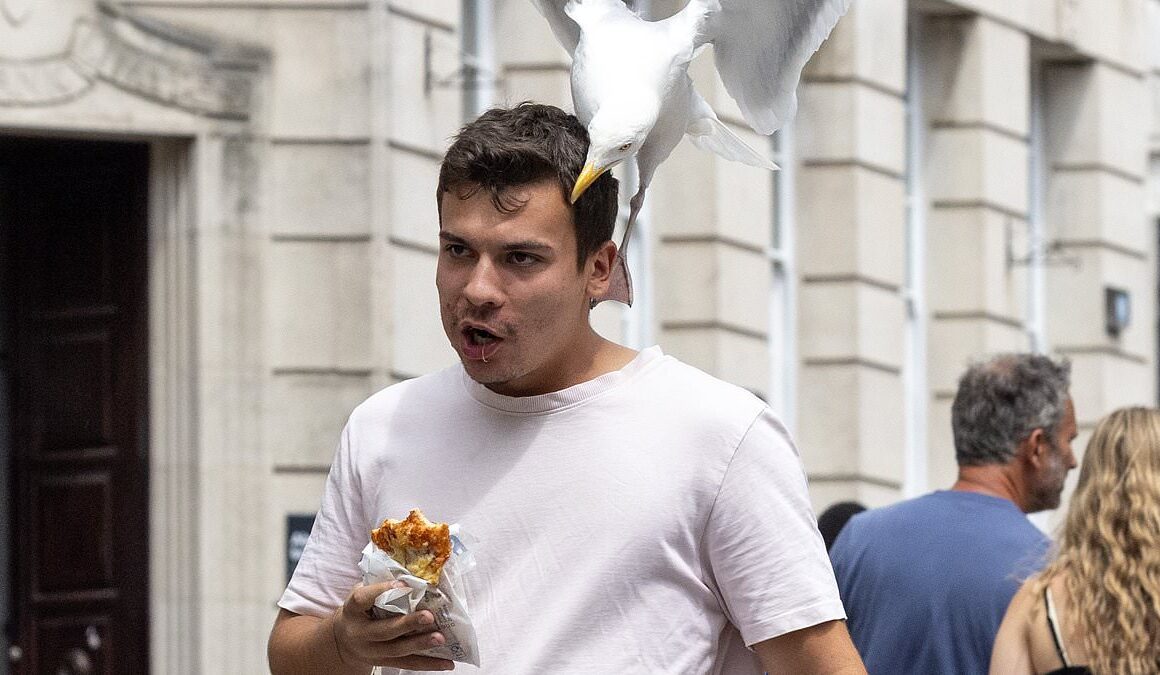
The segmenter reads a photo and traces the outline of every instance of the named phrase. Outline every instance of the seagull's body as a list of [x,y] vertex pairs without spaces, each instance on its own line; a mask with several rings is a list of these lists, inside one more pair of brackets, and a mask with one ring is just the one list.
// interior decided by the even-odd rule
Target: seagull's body
[[638,180],[611,290],[603,297],[631,304],[631,289],[623,249],[657,168],[687,134],[697,146],[736,161],[769,169],[777,168],[766,156],[750,147],[719,120],[709,104],[697,93],[687,71],[694,56],[706,45],[714,45],[717,66],[728,91],[737,101],[748,124],[761,134],[772,134],[796,109],[795,90],[802,68],[848,6],[850,0],[690,0],[681,11],[663,21],[644,21],[620,0],[533,0],[548,20],[559,41],[572,54],[571,87],[576,117],[589,129],[590,145],[587,161],[571,197],[574,202],[596,177],[632,155],[637,158]]

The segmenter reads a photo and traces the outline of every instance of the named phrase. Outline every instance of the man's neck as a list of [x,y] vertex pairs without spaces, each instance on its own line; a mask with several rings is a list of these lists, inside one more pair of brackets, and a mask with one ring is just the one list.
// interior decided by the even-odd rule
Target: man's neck
[[599,342],[594,351],[587,379],[591,379],[607,373],[619,370],[629,363],[637,356],[638,352],[603,338],[599,338]]
[[568,370],[568,381],[562,388],[590,381],[608,373],[619,370],[632,361],[637,355],[636,351],[602,337],[589,327],[581,339],[576,340],[572,346],[572,358],[567,366]]
[[958,478],[950,490],[987,495],[1008,500],[1012,502],[1023,511],[1027,512],[1025,496],[1018,487],[1018,483],[1012,474],[1012,466],[993,464],[980,466],[960,466]]

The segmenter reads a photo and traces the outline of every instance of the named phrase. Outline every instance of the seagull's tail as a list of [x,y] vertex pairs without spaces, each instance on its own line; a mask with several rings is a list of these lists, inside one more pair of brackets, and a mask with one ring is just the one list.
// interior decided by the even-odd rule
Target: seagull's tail
[[719,120],[706,101],[694,92],[694,97],[690,119],[686,132],[692,142],[701,149],[715,153],[727,159],[744,163],[751,166],[773,170],[779,169],[768,157],[750,146],[726,125]]

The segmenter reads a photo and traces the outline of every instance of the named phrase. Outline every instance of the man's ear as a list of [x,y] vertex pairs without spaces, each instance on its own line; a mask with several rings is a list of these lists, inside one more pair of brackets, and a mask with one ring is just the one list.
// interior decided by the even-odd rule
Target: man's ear
[[1035,428],[1020,445],[1019,452],[1025,459],[1035,467],[1039,467],[1043,465],[1047,462],[1050,449],[1050,444],[1045,432],[1042,428]]
[[587,278],[586,294],[588,298],[599,298],[606,294],[609,287],[613,267],[617,254],[617,247],[610,239],[600,246],[597,251],[590,254],[585,267]]

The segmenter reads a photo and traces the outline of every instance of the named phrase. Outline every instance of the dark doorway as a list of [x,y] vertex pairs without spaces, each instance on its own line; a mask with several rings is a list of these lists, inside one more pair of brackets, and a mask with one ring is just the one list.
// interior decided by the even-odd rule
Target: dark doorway
[[147,241],[148,144],[0,138],[0,381],[7,398],[6,431],[0,442],[7,456],[4,477],[11,496],[7,546],[10,563],[7,634],[11,672],[21,675],[71,673],[140,674],[148,670]]

